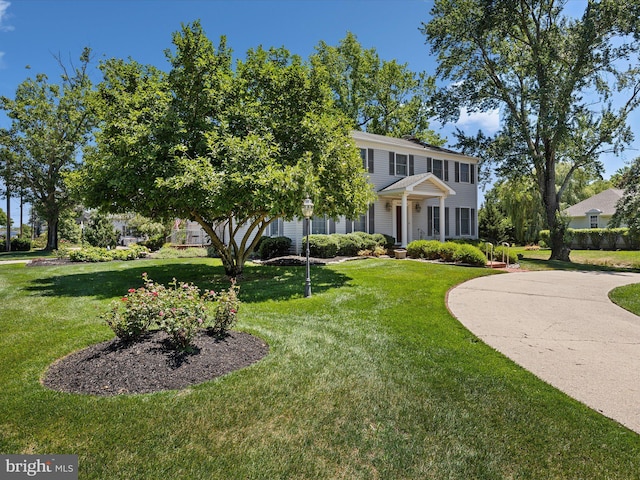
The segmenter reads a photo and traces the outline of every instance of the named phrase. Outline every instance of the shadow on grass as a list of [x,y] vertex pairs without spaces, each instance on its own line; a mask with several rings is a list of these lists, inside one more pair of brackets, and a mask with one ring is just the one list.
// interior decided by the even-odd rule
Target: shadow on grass
[[[163,263],[161,264],[150,264],[121,269],[99,270],[88,272],[61,274],[59,269],[54,276],[46,276],[32,280],[26,291],[42,296],[82,297],[88,296],[100,299],[116,298],[125,295],[128,289],[143,286],[142,274],[146,272],[149,278],[158,283],[166,285],[175,278],[180,282],[193,283],[201,289],[227,289],[230,283],[221,266],[199,263]],[[304,295],[305,267],[268,266],[247,264],[242,277],[238,281],[240,288],[240,300],[251,303],[269,300],[286,300]],[[311,270],[311,280],[314,293],[319,293],[345,285],[351,278],[326,267],[313,266]]]
[[530,267],[537,270],[557,270],[578,271],[623,272],[640,272],[640,269],[629,267],[616,267],[612,266],[591,264],[571,262],[567,262],[556,260],[525,258],[521,259],[521,265],[525,268]]

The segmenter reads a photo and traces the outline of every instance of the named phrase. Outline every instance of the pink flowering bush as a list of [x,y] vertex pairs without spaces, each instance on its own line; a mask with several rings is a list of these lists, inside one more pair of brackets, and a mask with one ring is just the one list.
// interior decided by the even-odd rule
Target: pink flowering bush
[[178,349],[187,349],[198,330],[206,328],[212,333],[218,335],[224,334],[235,322],[240,302],[237,297],[239,287],[233,282],[230,288],[217,293],[212,290],[203,292],[194,284],[180,283],[174,278],[168,287],[155,283],[144,273],[142,277],[145,285],[137,289],[129,289],[128,294],[114,303],[110,311],[102,317],[118,337],[127,341],[134,341],[153,328],[165,331]]

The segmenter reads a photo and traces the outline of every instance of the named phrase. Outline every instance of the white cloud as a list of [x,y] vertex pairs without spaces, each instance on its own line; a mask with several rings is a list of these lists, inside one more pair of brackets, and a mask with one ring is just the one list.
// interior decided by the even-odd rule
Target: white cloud
[[0,0],[0,31],[12,31],[14,26],[5,25],[5,21],[8,16],[7,14],[7,10],[11,4],[11,3],[5,0]]
[[469,113],[464,106],[460,111],[460,116],[455,125],[468,133],[474,133],[478,130],[482,130],[485,134],[490,135],[494,134],[499,130],[500,124],[499,109],[496,109],[485,112],[475,112]]

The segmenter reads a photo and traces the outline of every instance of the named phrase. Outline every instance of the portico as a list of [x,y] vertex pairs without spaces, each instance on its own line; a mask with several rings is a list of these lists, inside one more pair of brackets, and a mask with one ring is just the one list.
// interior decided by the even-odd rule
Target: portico
[[[392,207],[392,211],[394,230],[394,235],[403,248],[412,240],[410,236],[411,212],[415,209],[417,213],[423,212],[421,205],[424,200],[432,198],[438,198],[439,206],[439,212],[445,212],[445,199],[457,193],[432,173],[423,173],[405,177],[380,190],[377,194],[382,201],[386,200],[388,205]],[[445,214],[439,214],[439,238],[440,242],[445,242]],[[426,208],[422,214],[426,216]]]

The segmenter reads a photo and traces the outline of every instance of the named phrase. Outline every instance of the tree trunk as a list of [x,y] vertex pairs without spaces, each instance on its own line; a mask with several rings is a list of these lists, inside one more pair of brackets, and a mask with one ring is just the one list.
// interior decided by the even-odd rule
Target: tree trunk
[[59,220],[57,216],[54,218],[47,218],[47,244],[45,250],[58,250],[58,222]]
[[556,260],[570,262],[570,250],[565,242],[565,236],[567,225],[560,215],[558,202],[554,199],[550,202],[548,202],[549,199],[547,195],[545,198],[545,209],[548,225],[550,232],[550,239],[551,255],[549,260]]

